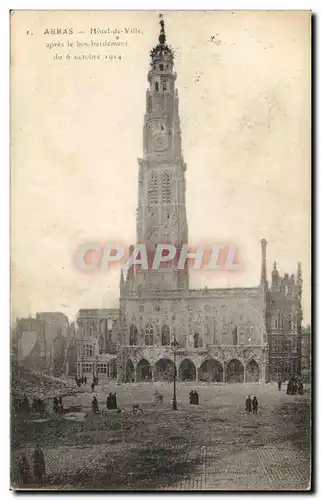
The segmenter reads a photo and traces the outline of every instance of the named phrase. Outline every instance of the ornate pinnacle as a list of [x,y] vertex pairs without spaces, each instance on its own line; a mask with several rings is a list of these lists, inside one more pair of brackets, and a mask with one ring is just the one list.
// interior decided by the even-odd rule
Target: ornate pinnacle
[[159,38],[159,43],[162,45],[164,45],[166,41],[165,29],[165,25],[162,14],[159,15],[160,19],[159,23],[161,27]]
[[174,57],[173,52],[169,46],[166,43],[165,25],[162,14],[159,15],[160,19],[159,23],[160,25],[160,33],[158,39],[159,42],[157,46],[154,47],[150,53],[152,60],[157,57],[162,57],[166,56],[171,58],[172,60]]

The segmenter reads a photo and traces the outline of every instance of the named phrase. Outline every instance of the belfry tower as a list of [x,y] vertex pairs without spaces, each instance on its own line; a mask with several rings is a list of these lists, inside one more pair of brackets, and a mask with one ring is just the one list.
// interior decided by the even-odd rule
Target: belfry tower
[[[174,55],[172,50],[166,43],[164,20],[160,19],[160,27],[159,42],[150,52],[151,61],[148,76],[149,87],[146,93],[146,112],[144,117],[143,138],[143,158],[139,160],[139,178],[137,224],[137,243],[146,243],[152,254],[157,243],[171,243],[179,250],[183,244],[188,242],[185,195],[186,188],[185,179],[186,166],[183,159],[181,147],[181,135],[178,92],[175,88],[176,74],[173,69],[174,63]],[[155,270],[148,270],[137,269],[133,278],[133,289],[140,287],[152,290],[183,290],[188,288],[189,284],[187,267],[181,270],[177,269],[177,261],[172,260],[166,267]]]

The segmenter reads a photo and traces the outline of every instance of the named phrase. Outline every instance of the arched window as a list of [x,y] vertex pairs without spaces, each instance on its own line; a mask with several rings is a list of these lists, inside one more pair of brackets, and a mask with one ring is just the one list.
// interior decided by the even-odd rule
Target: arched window
[[145,334],[145,345],[150,346],[152,346],[154,343],[154,339],[153,328],[151,325],[147,325],[146,327]]
[[170,331],[169,326],[165,325],[162,328],[161,336],[162,338],[162,345],[165,346],[170,344]]
[[137,345],[138,341],[138,335],[137,328],[133,323],[130,327],[129,345],[133,346]]
[[157,204],[158,202],[158,182],[157,175],[153,172],[150,179],[149,184],[148,196],[149,198],[149,205]]
[[170,181],[170,177],[168,173],[166,172],[165,171],[162,181],[162,202],[166,204],[171,202],[171,194]]

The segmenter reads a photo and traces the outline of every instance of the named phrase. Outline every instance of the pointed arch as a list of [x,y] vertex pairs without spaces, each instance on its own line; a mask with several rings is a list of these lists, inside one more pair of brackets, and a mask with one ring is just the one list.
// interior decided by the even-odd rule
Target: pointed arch
[[244,366],[240,360],[235,358],[228,361],[228,362],[226,366],[226,382],[244,382]]
[[155,363],[154,368],[154,380],[157,381],[163,380],[166,381],[172,381],[174,376],[175,371],[176,373],[176,368],[173,361],[167,358],[161,358]]
[[209,358],[202,362],[199,368],[198,373],[199,377],[198,377],[200,381],[215,382],[223,382],[223,367],[222,363],[215,359]]
[[245,379],[246,377],[246,382],[259,382],[260,378],[260,368],[258,362],[253,358],[247,362],[246,367],[246,374]]
[[151,365],[147,359],[143,358],[137,363],[136,368],[136,378],[137,382],[145,382],[152,381],[152,369]]
[[178,374],[180,379],[183,380],[196,380],[196,368],[194,364],[190,359],[186,358],[182,360],[179,366]]

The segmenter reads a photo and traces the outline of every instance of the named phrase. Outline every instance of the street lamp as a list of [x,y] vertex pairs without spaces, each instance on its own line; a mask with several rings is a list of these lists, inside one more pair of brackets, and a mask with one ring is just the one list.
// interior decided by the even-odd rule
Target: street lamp
[[173,399],[172,404],[173,410],[177,410],[176,388],[176,354],[177,350],[179,347],[179,343],[174,337],[174,339],[171,344],[172,349],[173,351],[174,359],[174,363],[173,382]]

